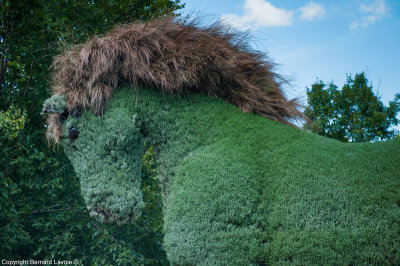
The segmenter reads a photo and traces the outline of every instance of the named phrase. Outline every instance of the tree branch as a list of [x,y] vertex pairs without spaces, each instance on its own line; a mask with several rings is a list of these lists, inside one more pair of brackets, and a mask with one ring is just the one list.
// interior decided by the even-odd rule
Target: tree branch
[[34,62],[32,58],[32,62],[31,63],[29,76],[26,87],[25,88],[23,96],[25,99],[26,92],[30,82],[32,76],[33,62]]
[[[111,234],[109,234],[113,241],[120,247],[121,247],[121,245],[115,237],[110,233]],[[102,227],[101,229],[98,225],[97,225],[91,221],[89,222],[94,226],[100,231],[103,233]]]
[[[76,207],[63,208],[59,209],[42,209],[34,210],[30,213],[32,214],[45,213],[57,212],[66,211],[71,211],[76,209],[78,207],[74,206]],[[84,207],[83,207],[78,211],[80,212],[86,208]],[[56,206],[58,205],[53,205]],[[53,207],[52,205],[51,207]]]
[[6,21],[7,19],[6,25],[6,29],[4,35],[5,36],[2,36],[3,45],[1,55],[0,77],[0,94],[3,86],[4,80],[8,62],[7,53],[7,39],[9,30],[11,14],[10,16],[11,8],[11,6],[7,12],[7,16]]

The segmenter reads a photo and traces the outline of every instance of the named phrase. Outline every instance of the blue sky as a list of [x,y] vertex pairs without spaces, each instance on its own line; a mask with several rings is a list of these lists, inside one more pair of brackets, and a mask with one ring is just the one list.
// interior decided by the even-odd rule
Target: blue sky
[[186,6],[183,14],[199,13],[207,16],[210,22],[221,18],[240,29],[250,29],[255,39],[254,48],[267,53],[278,65],[277,72],[292,79],[292,86],[286,89],[289,98],[300,96],[306,101],[306,88],[316,81],[317,77],[326,83],[332,81],[341,88],[346,79],[346,74],[353,74],[365,71],[376,93],[381,96],[385,105],[394,98],[395,93],[400,93],[400,0],[363,0],[334,1],[318,0],[313,1],[295,0],[291,1],[241,0],[181,0]]

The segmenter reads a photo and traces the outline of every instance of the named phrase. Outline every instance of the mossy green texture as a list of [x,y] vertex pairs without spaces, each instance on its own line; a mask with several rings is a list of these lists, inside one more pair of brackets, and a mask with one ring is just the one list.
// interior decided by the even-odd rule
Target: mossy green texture
[[47,99],[46,99],[44,103],[43,104],[42,113],[56,113],[61,114],[65,111],[67,103],[66,100],[66,96],[64,95],[54,95]]
[[[400,264],[400,139],[377,143],[344,143],[292,128],[253,114],[245,114],[236,107],[218,99],[198,94],[190,94],[179,98],[165,95],[149,90],[135,90],[124,88],[117,91],[107,107],[104,117],[97,117],[87,111],[76,121],[80,134],[78,140],[70,145],[68,155],[81,179],[82,192],[89,205],[96,205],[115,211],[121,218],[125,214],[131,215],[142,207],[138,174],[139,164],[142,154],[143,138],[155,148],[158,170],[164,184],[164,246],[170,263],[176,265],[229,265],[290,264],[294,265],[329,264]],[[130,206],[123,211],[112,206]]]
[[95,116],[89,112],[85,112],[78,119],[70,117],[65,121],[63,131],[65,136],[70,128],[75,127],[79,130],[80,135],[76,141],[64,140],[65,151],[80,179],[82,194],[91,214],[95,216],[104,222],[121,222],[134,221],[139,217],[144,206],[140,187],[141,161],[143,154],[143,138],[140,133],[135,116],[127,113],[121,108],[115,108],[106,113],[103,117]]

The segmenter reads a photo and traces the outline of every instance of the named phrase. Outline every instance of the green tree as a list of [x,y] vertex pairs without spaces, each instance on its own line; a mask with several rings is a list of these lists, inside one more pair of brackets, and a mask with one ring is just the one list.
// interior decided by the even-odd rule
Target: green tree
[[[0,259],[20,259],[24,258],[43,259],[79,259],[84,265],[97,264],[160,264],[166,261],[161,244],[161,211],[157,181],[145,164],[143,168],[143,183],[147,185],[143,192],[144,201],[149,204],[140,219],[133,225],[124,225],[98,224],[89,215],[85,208],[80,192],[79,182],[71,166],[62,149],[49,150],[45,138],[45,124],[44,117],[40,115],[43,102],[49,95],[52,58],[69,46],[78,44],[95,35],[100,35],[118,24],[136,19],[145,20],[172,12],[183,7],[178,0],[145,0],[141,1],[127,0],[122,1],[102,0],[97,1],[81,0],[32,0],[28,1],[0,0],[0,145],[1,149],[0,166]],[[146,153],[147,161],[151,161],[151,154]]]
[[305,128],[314,131],[320,135],[346,142],[350,141],[355,142],[364,142],[386,140],[395,137],[397,132],[392,127],[399,124],[399,120],[396,116],[400,111],[400,93],[395,95],[394,101],[390,101],[388,108],[383,104],[378,96],[374,94],[372,86],[368,84],[364,71],[353,78],[349,75],[346,82],[340,91],[334,83],[326,84],[322,81],[318,81],[312,85],[311,89],[307,88],[308,105],[304,113],[314,122],[305,124]]

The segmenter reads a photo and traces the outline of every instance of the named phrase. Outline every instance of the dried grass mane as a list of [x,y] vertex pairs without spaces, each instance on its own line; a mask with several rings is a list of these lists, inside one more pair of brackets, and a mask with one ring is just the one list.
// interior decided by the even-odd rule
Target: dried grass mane
[[[180,95],[185,92],[192,91],[218,96],[239,107],[245,112],[252,112],[286,124],[291,124],[288,119],[304,118],[295,100],[288,101],[283,94],[279,76],[272,71],[273,65],[264,55],[251,49],[246,41],[246,35],[233,32],[225,24],[217,23],[201,28],[197,22],[179,22],[175,18],[167,16],[144,23],[136,22],[117,27],[102,37],[97,37],[56,57],[54,61],[53,94],[63,94],[67,96],[67,109],[70,114],[81,108],[89,108],[96,114],[102,114],[106,104],[119,84],[126,82],[133,87],[144,86],[151,86],[167,93]],[[59,114],[51,114],[48,119],[48,137],[57,143],[62,136]]]

